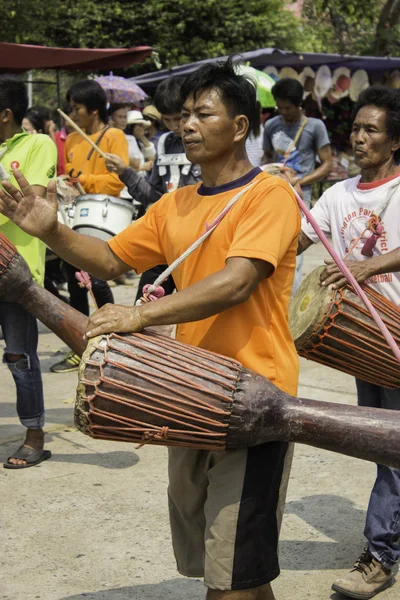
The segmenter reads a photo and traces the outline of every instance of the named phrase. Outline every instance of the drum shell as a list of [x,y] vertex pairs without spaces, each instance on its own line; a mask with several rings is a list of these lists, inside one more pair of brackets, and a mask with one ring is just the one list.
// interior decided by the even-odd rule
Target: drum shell
[[[361,299],[347,286],[337,290],[324,288],[319,285],[319,275],[324,267],[317,267],[304,281],[293,297],[290,307],[289,320],[297,351],[300,356],[339,370],[376,385],[391,388],[400,388],[400,366],[383,336]],[[363,289],[399,346],[400,344],[400,309],[369,286],[364,285]],[[303,322],[300,330],[297,325],[297,317],[304,307]],[[325,303],[324,310],[313,312],[313,303],[319,307],[321,302]],[[309,310],[309,325],[304,325]]]
[[106,241],[120,232],[130,225],[132,221],[134,210],[132,203],[123,199],[101,194],[86,194],[77,197],[74,203],[75,212],[72,223],[72,228],[80,233],[100,238]]
[[75,415],[76,426],[83,432],[98,439],[150,443],[212,450],[225,449],[234,393],[242,367],[236,361],[189,346],[160,335],[142,333],[127,335],[112,334],[92,340],[83,356],[79,374],[79,382]]

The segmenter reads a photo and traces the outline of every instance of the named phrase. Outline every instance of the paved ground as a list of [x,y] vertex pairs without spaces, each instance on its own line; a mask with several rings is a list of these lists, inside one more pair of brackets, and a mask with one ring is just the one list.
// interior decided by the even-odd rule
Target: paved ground
[[[15,472],[0,468],[1,507],[0,512],[0,600],[154,600],[164,598],[175,600],[199,600],[205,597],[201,581],[184,579],[177,575],[171,550],[166,505],[166,449],[147,447],[137,450],[128,444],[95,441],[74,430],[72,416],[77,374],[53,375],[48,369],[61,355],[64,346],[56,336],[41,327],[39,352],[43,368],[47,410],[46,445],[53,453],[53,459],[33,468]],[[340,600],[339,596],[330,592],[331,582],[350,567],[363,547],[363,527],[366,507],[376,468],[371,464],[298,444],[296,449],[281,538],[281,576],[273,586],[278,600]],[[355,404],[354,385],[351,377],[313,363],[302,362],[299,395],[327,401]],[[24,433],[15,415],[15,390],[8,369],[0,365],[0,462],[5,461]],[[305,271],[321,263],[323,251],[314,247],[306,256]],[[132,288],[118,286],[115,296],[120,303],[128,303],[135,296]],[[400,597],[400,583],[378,597],[383,600],[394,600]]]

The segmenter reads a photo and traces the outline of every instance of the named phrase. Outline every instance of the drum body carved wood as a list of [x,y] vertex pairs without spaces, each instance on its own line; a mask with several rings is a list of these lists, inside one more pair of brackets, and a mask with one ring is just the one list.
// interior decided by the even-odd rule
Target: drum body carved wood
[[[292,299],[289,314],[289,323],[298,354],[306,358],[339,370],[374,384],[390,388],[400,388],[400,365],[360,298],[347,286],[336,291],[320,285],[319,277],[324,267],[319,267],[306,277]],[[400,309],[395,305],[365,284],[364,290],[396,341],[400,347]]]
[[79,354],[85,353],[80,368],[75,422],[81,431],[95,438],[219,450],[252,446],[276,440],[299,442],[391,466],[400,468],[400,416],[398,412],[341,405],[293,397],[283,392],[265,378],[246,369],[234,360],[148,332],[137,334],[112,334],[91,340],[87,348],[83,336],[89,319],[32,282],[27,265],[4,236],[0,233],[0,301],[18,302],[56,333],[60,338]]

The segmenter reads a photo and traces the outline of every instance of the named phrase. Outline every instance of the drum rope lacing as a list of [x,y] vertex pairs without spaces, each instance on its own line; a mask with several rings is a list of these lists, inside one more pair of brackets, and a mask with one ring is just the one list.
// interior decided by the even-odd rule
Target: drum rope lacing
[[[210,442],[206,439],[213,440],[211,445],[216,449],[224,446],[228,428],[228,421],[231,411],[232,400],[231,396],[212,390],[207,386],[192,380],[190,376],[199,377],[199,363],[202,368],[201,381],[206,380],[232,393],[236,390],[237,377],[241,369],[240,363],[222,356],[213,357],[213,365],[209,361],[209,357],[199,349],[194,352],[174,340],[157,335],[157,346],[153,347],[146,334],[137,334],[133,337],[109,334],[104,345],[98,344],[93,347],[103,354],[102,362],[90,359],[85,363],[99,368],[100,376],[96,381],[85,378],[81,381],[84,385],[95,388],[93,393],[84,397],[90,408],[88,419],[90,423],[89,430],[96,433],[96,437],[129,441],[136,440],[141,442],[141,446],[147,443],[168,440],[169,445],[186,446],[191,442],[193,447],[203,446],[210,449]],[[178,428],[160,426],[97,409],[94,403],[97,398],[103,398],[123,406],[127,406],[161,419],[167,416],[170,422],[175,422]],[[114,367],[130,375],[138,377],[146,383],[144,387],[117,380],[105,372],[106,366]],[[110,351],[132,360],[127,364],[109,356]],[[94,422],[95,417],[106,418],[116,425],[100,425]],[[211,396],[219,400],[226,408],[216,406],[206,399]],[[156,374],[144,373],[143,364],[153,369]],[[171,373],[171,366],[179,367],[179,373]],[[193,395],[192,391],[202,393],[203,399]],[[167,393],[179,383],[180,389],[175,387],[173,395]],[[230,371],[223,371],[221,367],[228,367]],[[151,398],[151,410],[147,402]],[[112,386],[112,392],[105,391]],[[215,419],[216,414],[220,416],[220,420]],[[132,361],[139,363],[136,368]],[[141,350],[141,355],[134,350]],[[154,390],[148,392],[152,385]],[[148,354],[147,359],[142,353]],[[128,398],[124,394],[132,396]]]
[[140,305],[149,301],[153,301],[166,295],[164,289],[161,285],[183,261],[195,251],[209,236],[243,195],[253,186],[255,182],[253,182],[233,197],[226,206],[210,224],[205,224],[205,232],[179,257],[166,269],[157,277],[153,284],[148,284],[143,287],[143,297],[136,302],[136,305]]
[[[3,269],[7,268],[10,262],[16,253],[16,249],[13,245],[4,235],[0,233],[1,237],[0,254],[0,265]],[[4,258],[5,262],[2,262]]]
[[378,313],[357,281],[345,263],[329,243],[325,235],[310,211],[294,188],[290,186],[296,197],[299,206],[321,241],[346,279],[351,285],[356,293],[364,303],[373,319],[377,325],[392,351],[399,363],[400,361],[400,350],[393,337]]
[[[299,352],[301,356],[332,367],[340,368],[346,372],[355,376],[365,376],[369,382],[382,386],[382,374],[385,378],[385,387],[398,387],[399,377],[398,361],[388,353],[387,346],[376,337],[378,329],[362,321],[348,311],[344,312],[340,308],[343,303],[361,314],[368,315],[368,311],[357,303],[345,296],[344,288],[338,290],[325,311],[328,321],[322,328],[322,332],[318,333],[320,327],[319,323],[304,341]],[[371,288],[366,288],[365,291],[382,314],[398,344],[400,340],[400,327],[396,323],[400,322],[400,310],[394,310],[391,303],[379,295]],[[355,328],[351,329],[339,325],[336,321],[341,316],[358,325],[359,329],[370,333],[374,336],[373,341]],[[371,368],[361,362],[364,357],[370,357],[372,363],[381,363],[383,372],[375,374]],[[339,331],[355,340],[359,345],[345,340],[342,336],[335,335],[335,331]],[[340,349],[342,347],[352,350],[352,356],[347,352]]]

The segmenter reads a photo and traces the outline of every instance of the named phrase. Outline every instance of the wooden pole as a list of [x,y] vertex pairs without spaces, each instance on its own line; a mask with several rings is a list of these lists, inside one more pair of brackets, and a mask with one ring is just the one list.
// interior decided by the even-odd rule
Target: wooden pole
[[106,160],[107,160],[107,156],[106,155],[90,138],[74,121],[59,108],[58,111],[65,121],[67,121],[88,143]]

